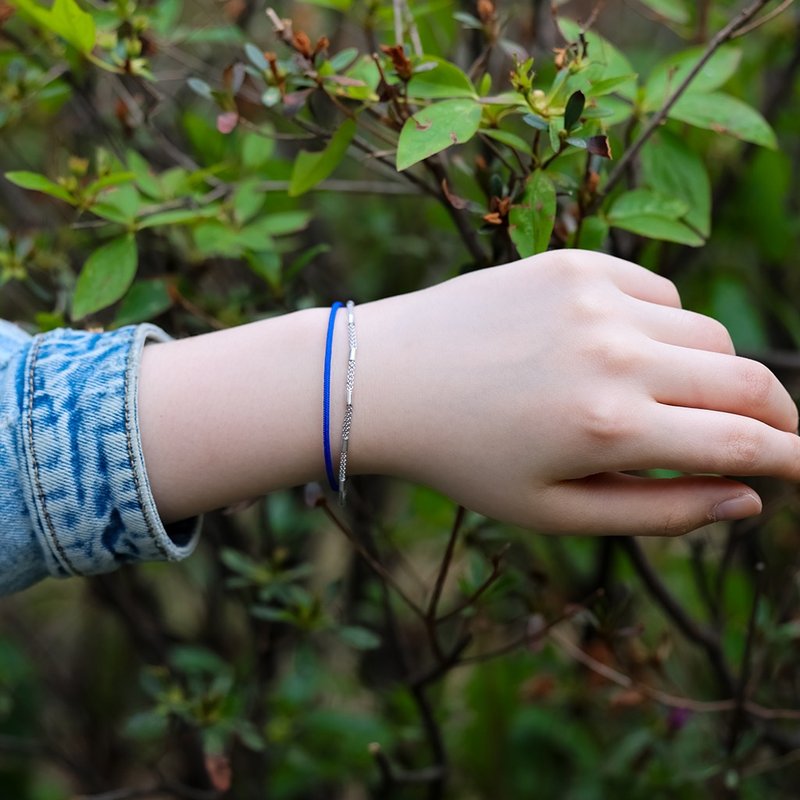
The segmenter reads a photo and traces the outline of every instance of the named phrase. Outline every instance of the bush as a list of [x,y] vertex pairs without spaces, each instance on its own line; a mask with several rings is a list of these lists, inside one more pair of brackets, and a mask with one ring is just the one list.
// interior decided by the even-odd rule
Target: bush
[[[180,0],[0,2],[0,313],[39,331],[66,325],[111,328],[152,319],[177,337],[217,329],[350,295],[364,300],[421,287],[456,274],[559,247],[599,249],[641,262],[678,283],[687,306],[723,320],[739,348],[768,363],[796,391],[800,324],[795,310],[798,188],[791,181],[797,157],[798,14],[782,4],[648,0],[627,4],[558,3],[565,15],[552,17],[548,4],[320,0],[276,11],[250,0],[184,8]],[[238,798],[423,797],[494,798],[795,797],[798,778],[798,520],[793,488],[762,481],[765,512],[758,520],[712,527],[675,541],[554,538],[510,528],[466,512],[424,488],[362,478],[346,516],[330,506],[316,487],[274,494],[244,512],[209,516],[201,551],[182,566],[153,565],[80,582],[47,583],[3,604],[0,649],[0,788],[14,798]]]

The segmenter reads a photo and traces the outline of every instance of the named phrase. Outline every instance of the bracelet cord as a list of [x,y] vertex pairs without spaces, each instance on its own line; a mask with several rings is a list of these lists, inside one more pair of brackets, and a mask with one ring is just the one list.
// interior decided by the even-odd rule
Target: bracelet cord
[[327,478],[331,490],[335,492],[339,491],[339,485],[334,471],[330,440],[330,397],[331,365],[333,338],[336,316],[339,309],[343,307],[342,303],[338,301],[332,304],[328,322],[324,361],[323,384],[323,453]]

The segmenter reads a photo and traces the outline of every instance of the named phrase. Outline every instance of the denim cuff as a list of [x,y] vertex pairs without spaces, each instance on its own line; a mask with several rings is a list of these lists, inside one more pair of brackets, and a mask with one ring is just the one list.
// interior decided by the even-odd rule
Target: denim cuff
[[59,329],[35,337],[25,359],[21,435],[26,469],[21,476],[25,500],[51,576],[88,575],[108,572],[125,563],[148,560],[179,560],[190,554],[195,547],[203,518],[195,517],[165,527],[159,518],[144,464],[138,418],[138,379],[142,350],[147,341],[168,341],[171,337],[153,324],[141,324],[103,333]]

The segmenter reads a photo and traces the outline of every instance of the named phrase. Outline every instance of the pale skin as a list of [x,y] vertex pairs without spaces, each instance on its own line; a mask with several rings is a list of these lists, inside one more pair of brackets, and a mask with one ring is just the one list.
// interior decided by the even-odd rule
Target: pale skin
[[[558,533],[679,535],[714,521],[745,518],[761,512],[761,500],[751,488],[729,476],[768,476],[800,481],[800,444],[797,407],[777,379],[761,364],[735,355],[730,336],[721,323],[682,308],[673,283],[629,262],[596,253],[560,251],[463,276],[419,292],[355,306],[358,346],[349,474],[385,474],[429,485],[476,512],[523,527]],[[147,345],[142,361],[139,405],[144,457],[159,512],[166,523],[282,488],[324,479],[321,437],[322,369],[328,309],[318,308],[173,342]],[[344,375],[348,353],[344,312],[339,313],[335,330],[332,420],[334,454],[344,408]],[[675,479],[653,479],[622,474],[653,468],[673,469],[687,474]]]

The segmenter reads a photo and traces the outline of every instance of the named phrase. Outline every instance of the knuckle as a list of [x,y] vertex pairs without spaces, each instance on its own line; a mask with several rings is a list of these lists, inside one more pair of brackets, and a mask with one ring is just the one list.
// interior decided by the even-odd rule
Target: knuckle
[[634,374],[641,369],[643,360],[642,354],[628,338],[621,336],[604,335],[597,338],[587,347],[586,353],[587,359],[608,376],[617,377]]
[[762,437],[755,432],[749,431],[736,430],[730,434],[727,444],[730,462],[738,474],[748,474],[756,471],[761,462],[763,449]]
[[730,354],[735,354],[735,348],[730,334],[728,330],[723,324],[712,318],[704,317],[704,324],[705,328],[703,332],[703,337],[711,351]]
[[682,304],[678,288],[672,280],[662,276],[659,276],[663,282],[665,299],[668,299],[671,304],[678,308],[681,308]]
[[629,408],[618,401],[597,399],[585,407],[581,416],[583,429],[590,439],[606,444],[620,442],[632,438],[635,434],[634,426],[632,422],[633,416]]
[[605,318],[607,314],[607,309],[603,300],[598,293],[589,291],[585,289],[575,293],[572,298],[572,314],[576,323],[580,325],[590,325],[599,321]]
[[772,373],[763,365],[754,361],[746,361],[743,365],[741,376],[742,390],[746,401],[749,407],[755,410],[763,409],[770,401],[774,385],[774,379]]

